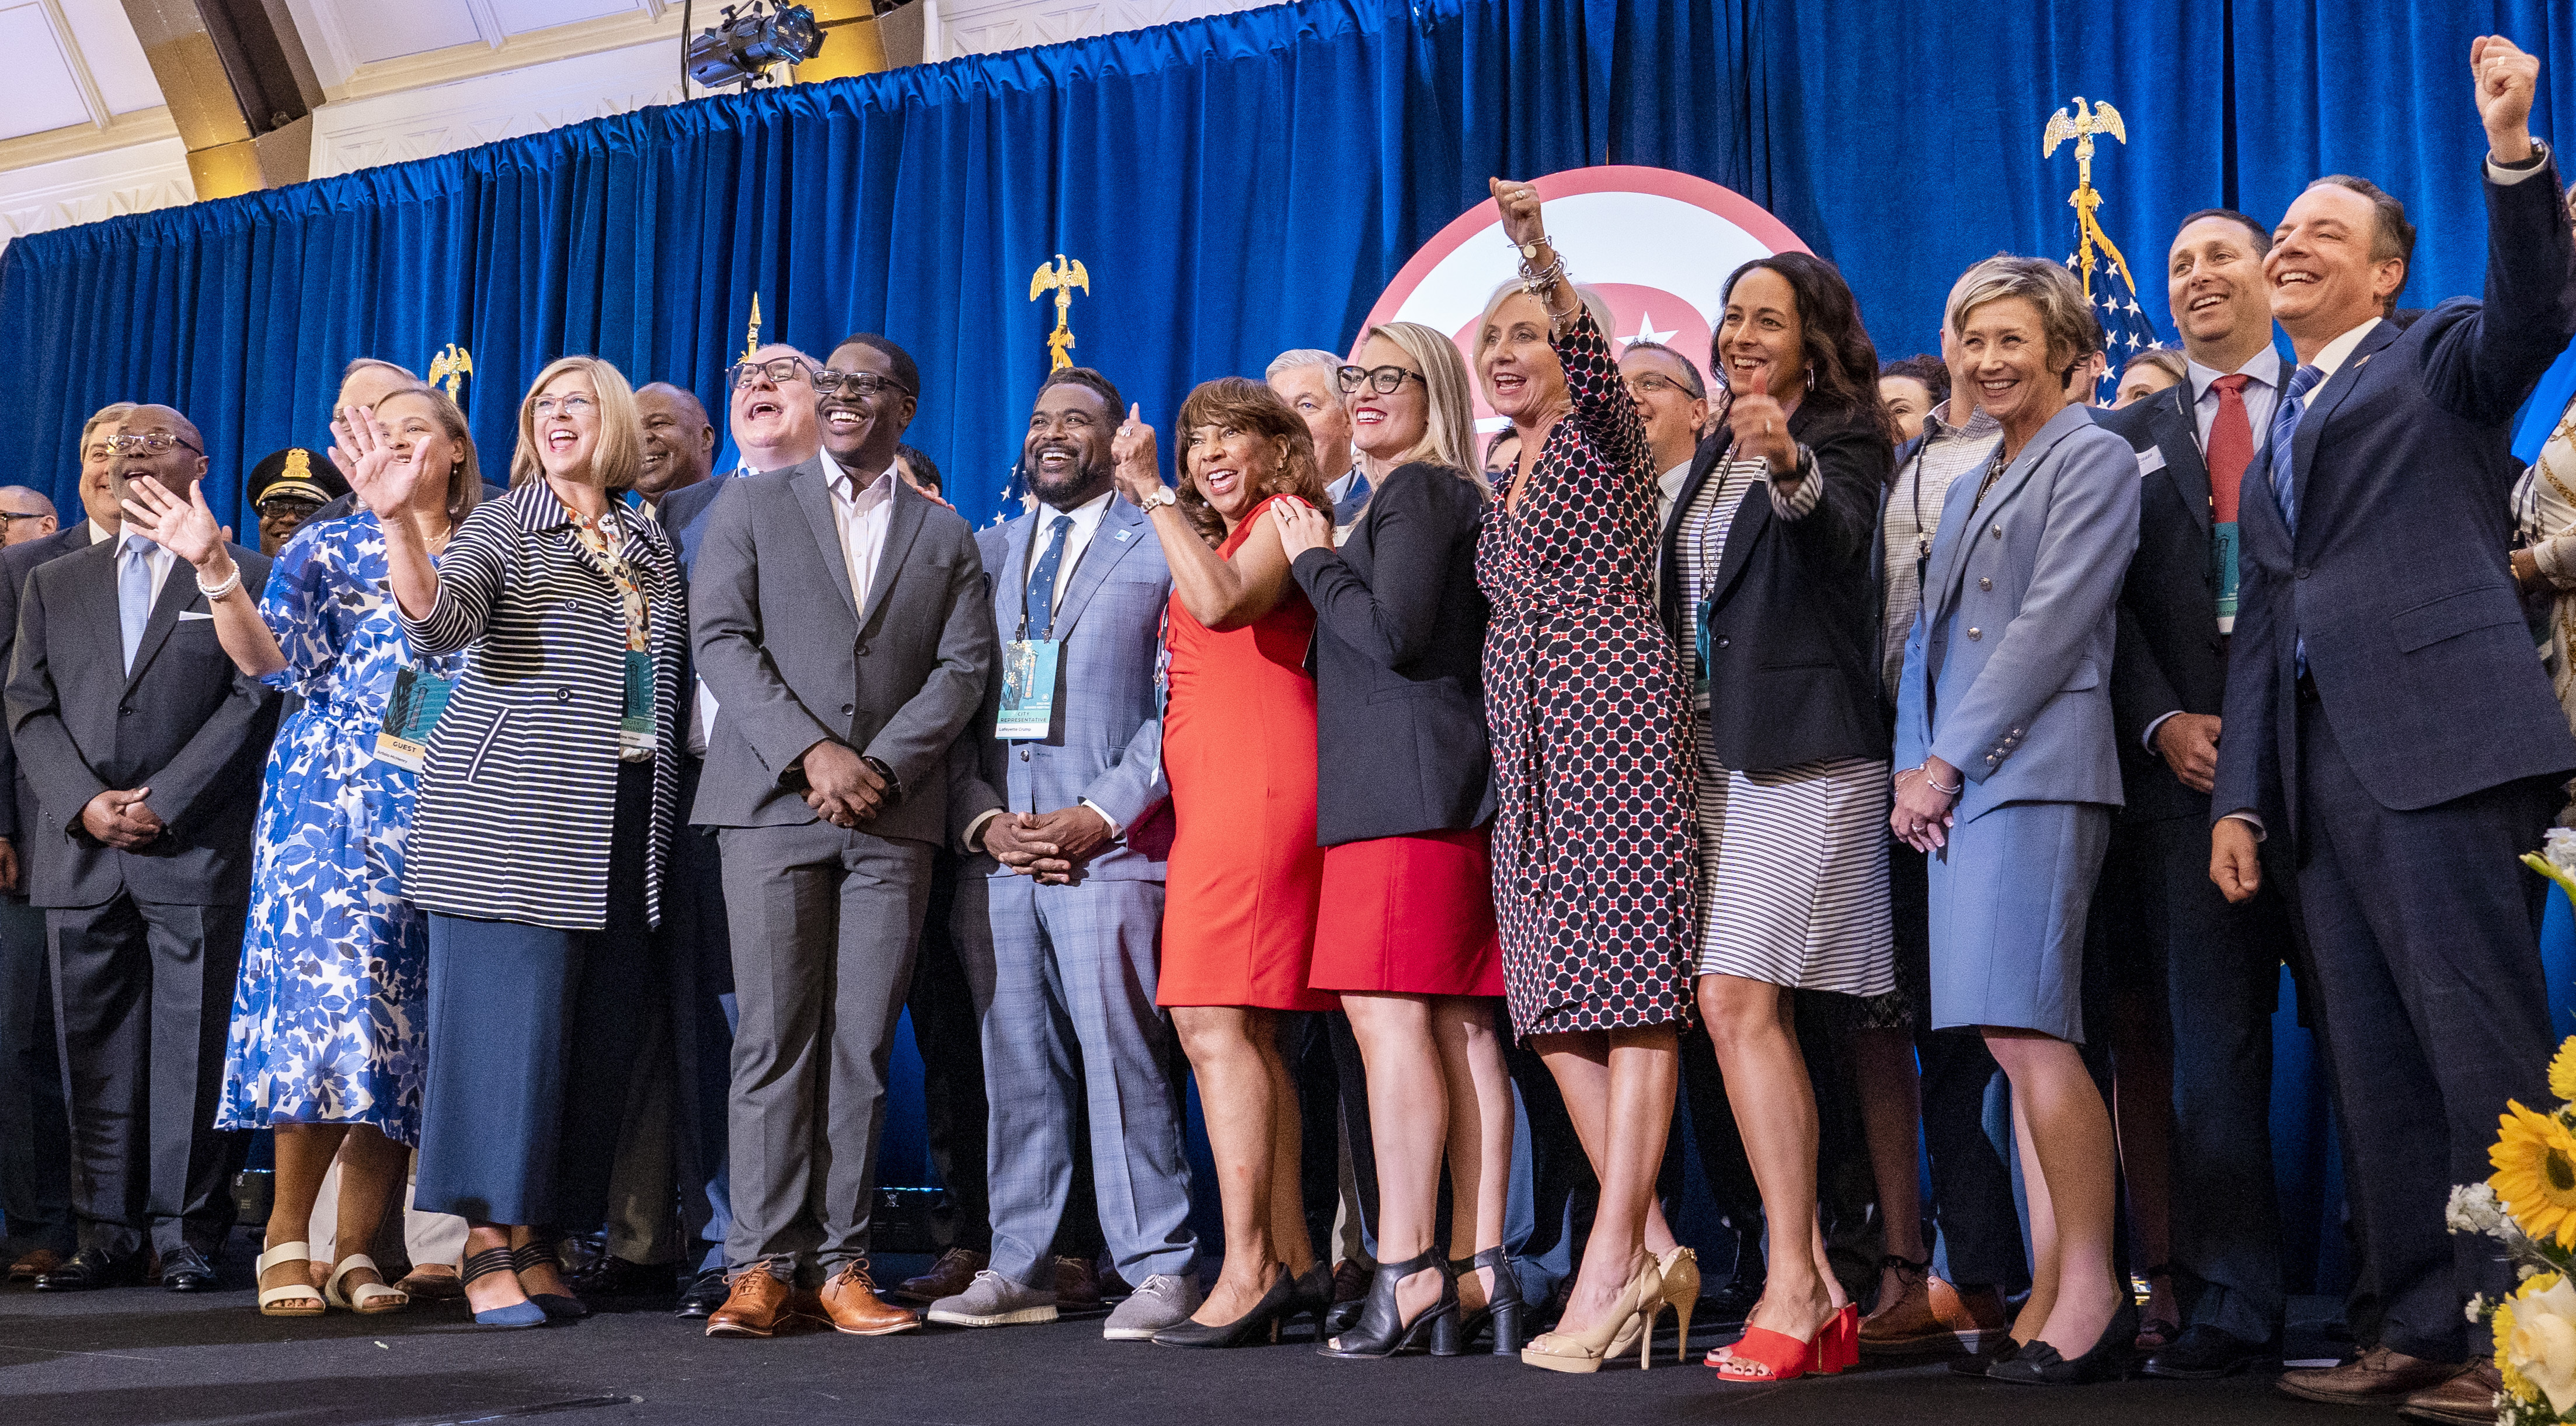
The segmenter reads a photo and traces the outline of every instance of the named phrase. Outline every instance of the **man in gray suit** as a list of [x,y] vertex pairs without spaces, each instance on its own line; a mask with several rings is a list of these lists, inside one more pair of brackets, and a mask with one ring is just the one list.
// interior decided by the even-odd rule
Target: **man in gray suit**
[[[212,1130],[245,912],[261,769],[278,712],[275,693],[237,671],[220,646],[196,578],[166,551],[131,531],[36,567],[25,585],[6,706],[20,767],[36,794],[39,814],[29,828],[34,901],[46,908],[74,1155],[74,1204],[80,1249],[68,1264],[37,1279],[39,1290],[77,1290],[140,1282],[147,1245],[161,1252],[164,1286],[183,1292],[213,1287],[212,1262],[234,1217],[228,1183],[248,1136]],[[177,410],[138,405],[120,421],[110,479],[115,494],[146,473],[177,491],[204,474],[203,436]],[[234,547],[244,581],[265,582],[268,561]]]
[[1199,1304],[1178,1091],[1169,1075],[1171,1027],[1154,1002],[1170,823],[1155,682],[1160,623],[1171,593],[1171,573],[1143,515],[1112,491],[1111,436],[1126,405],[1111,382],[1086,368],[1053,371],[1037,395],[1021,463],[1040,507],[979,535],[984,567],[994,577],[993,628],[1007,653],[1046,673],[1045,646],[1056,652],[1045,730],[1027,715],[1012,738],[996,737],[1003,681],[965,741],[954,795],[963,851],[976,858],[961,876],[952,926],[979,1017],[988,1096],[992,1260],[961,1293],[933,1303],[931,1321],[974,1327],[1054,1320],[1057,1297],[1049,1253],[1072,1190],[1077,1093],[1086,1101],[1099,1221],[1121,1276],[1138,1286],[1104,1328],[1109,1340],[1142,1340],[1187,1317]]
[[824,1316],[839,1330],[867,1336],[911,1329],[918,1319],[879,1300],[864,1264],[888,1062],[927,897],[932,850],[948,833],[948,754],[982,701],[996,646],[981,562],[964,519],[920,494],[894,472],[895,449],[918,404],[919,377],[911,357],[884,337],[862,333],[843,342],[818,377],[823,453],[788,470],[736,477],[713,507],[691,581],[696,668],[719,707],[691,820],[719,831],[738,1005],[729,1120],[733,1227],[725,1248],[733,1286],[708,1335],[767,1337],[792,1315]]

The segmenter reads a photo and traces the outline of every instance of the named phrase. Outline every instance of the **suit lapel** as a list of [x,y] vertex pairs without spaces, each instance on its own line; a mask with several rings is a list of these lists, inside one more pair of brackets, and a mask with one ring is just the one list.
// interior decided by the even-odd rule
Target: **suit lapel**
[[1118,563],[1138,545],[1143,514],[1122,498],[1113,495],[1072,575],[1052,622],[1055,639],[1064,639],[1088,603]]
[[2312,394],[2293,437],[2293,508],[2306,510],[2309,475],[2323,430],[2335,410],[2358,383],[2360,374],[2373,355],[2393,342],[2401,331],[2392,323],[2382,319],[2363,337],[2331,378]]
[[795,467],[788,480],[789,491],[806,517],[810,531],[817,542],[829,573],[825,582],[838,594],[847,613],[856,621],[858,608],[848,575],[848,561],[842,545],[827,483],[829,476],[819,456]]
[[[2000,523],[2003,513],[2055,445],[2073,431],[2092,424],[2086,408],[2071,405],[2050,419],[2007,467],[1983,502],[1974,502],[1973,485],[1956,515],[1946,512],[1941,529],[1944,536],[1959,522],[1959,538],[1951,543],[1949,562],[1939,571],[1938,607],[1945,615],[1964,576],[1967,549],[1985,526]],[[1983,479],[1983,468],[1961,474],[1960,481]],[[1930,589],[1925,592],[1926,605],[1933,604],[1934,594]]]
[[898,477],[893,484],[894,493],[888,531],[874,570],[862,620],[862,630],[877,621],[887,603],[906,555],[924,520],[930,502]]
[[1021,637],[1028,577],[1029,545],[1037,517],[1035,512],[1028,512],[1007,522],[1003,528],[1004,561],[991,595],[997,618],[997,627],[1005,641]]
[[[138,682],[169,637],[177,622],[179,613],[197,598],[193,570],[184,570],[174,557],[139,643],[126,682],[129,690]],[[116,561],[110,560],[109,564],[112,588]],[[115,646],[121,650],[121,626]],[[117,607],[112,596],[110,608]]]
[[2159,395],[2153,408],[2149,429],[2165,462],[2166,474],[2204,536],[2210,532],[2212,484],[2186,404],[2191,398],[2190,383],[2185,380]]

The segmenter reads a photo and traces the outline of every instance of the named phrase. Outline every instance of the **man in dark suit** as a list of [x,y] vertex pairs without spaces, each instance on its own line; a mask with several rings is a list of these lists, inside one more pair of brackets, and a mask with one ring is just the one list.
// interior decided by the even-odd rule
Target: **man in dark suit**
[[[722,1247],[731,1225],[726,1123],[735,993],[715,830],[688,825],[675,831],[666,878],[665,914],[654,941],[670,1017],[668,1048],[646,1061],[619,1144],[608,1251],[586,1285],[599,1293],[667,1291],[671,1273],[646,1267],[674,1234],[691,1278],[678,1297],[677,1316],[702,1320],[721,1306],[728,1292]],[[813,361],[793,346],[772,343],[727,369],[729,429],[742,461],[733,469],[708,471],[716,443],[694,396],[659,382],[638,391],[648,463],[657,444],[667,457],[650,510],[672,539],[685,577],[693,574],[715,498],[739,475],[789,468],[814,458],[820,448]],[[678,792],[683,809],[695,802],[715,704],[694,675]]]
[[996,645],[981,560],[966,522],[895,476],[894,451],[918,404],[919,376],[911,358],[885,337],[862,333],[843,342],[818,380],[824,451],[811,463],[734,480],[713,507],[691,585],[696,667],[718,705],[691,821],[720,829],[724,891],[736,960],[737,1026],[732,1075],[730,1297],[708,1322],[709,1335],[768,1336],[794,1314],[824,1316],[840,1331],[869,1336],[914,1328],[918,1319],[879,1300],[864,1263],[889,1058],[926,905],[931,854],[947,835],[946,757],[982,700]]
[[[2181,1334],[2146,1363],[2149,1374],[2189,1379],[2226,1375],[2266,1355],[2278,1340],[2285,1304],[2269,1124],[2272,1014],[2281,962],[2293,953],[2286,904],[2273,888],[2232,907],[2206,876],[2210,791],[2218,760],[2229,643],[2238,610],[2240,502],[2266,498],[2261,470],[2248,471],[2288,375],[2273,344],[2270,293],[2261,271],[2271,234],[2243,213],[2210,209],[2186,217],[2169,249],[2168,295],[2190,362],[2188,380],[2097,419],[2137,450],[2142,483],[2139,546],[2123,588],[2111,685],[2126,797],[2099,892],[2097,917],[2136,1003],[2119,1005],[2121,1127],[2132,1156],[2171,1134],[2166,1163],[2130,1166],[2134,1205],[2144,1180],[2170,1209],[2170,1265],[2182,1302]],[[2170,1103],[2131,1106],[2132,1091],[2162,1092],[2165,1083],[2149,1066],[2170,1066]],[[2127,1033],[2147,1036],[2132,1062]]]
[[2313,957],[2329,1061],[2349,1124],[2348,1192],[2386,1313],[2376,1342],[2349,1366],[2283,1377],[2291,1394],[2345,1403],[2406,1401],[2409,1412],[2466,1420],[2488,1409],[2497,1369],[2470,1341],[2460,1303],[2473,1290],[2500,1295],[2514,1280],[2490,1244],[2444,1232],[2448,1187],[2485,1178],[2498,1115],[2508,1099],[2542,1103],[2551,1031],[2537,944],[2541,883],[2515,864],[2542,839],[2576,748],[2527,633],[2508,568],[2511,417],[2576,330],[2576,252],[2553,161],[2526,126],[2539,62],[2501,38],[2479,37],[2470,58],[2489,149],[2482,161],[2489,225],[2486,301],[2451,299],[2403,330],[2385,319],[2405,276],[2413,235],[2399,203],[2360,179],[2319,179],[2287,211],[2264,264],[2273,313],[2299,355],[2242,504],[2241,584],[2215,778],[2212,875],[2231,902],[2250,902],[2263,884],[2256,842],[2268,832]]
[[[30,1282],[68,1261],[76,1247],[70,1192],[70,1152],[42,909],[28,901],[31,847],[24,833],[37,821],[33,793],[20,773],[4,720],[0,720],[0,1044],[0,1214],[6,1214],[8,1280]],[[35,566],[114,536],[122,520],[116,493],[110,488],[111,440],[132,403],[119,402],[96,411],[82,429],[80,491],[86,518],[70,526],[0,550],[0,680],[5,680],[17,631],[18,595]]]
[[[35,851],[33,899],[46,908],[73,1147],[79,1250],[68,1264],[37,1279],[40,1290],[79,1290],[140,1281],[147,1246],[160,1251],[165,1286],[184,1292],[213,1286],[212,1262],[234,1217],[229,1183],[248,1136],[211,1129],[245,913],[260,775],[278,709],[274,693],[236,670],[220,646],[194,574],[140,535],[126,534],[37,567],[24,586],[6,708],[20,767],[36,794],[37,816],[23,831]],[[176,491],[204,474],[203,437],[177,410],[138,405],[120,421],[110,479],[115,494],[146,473]],[[235,547],[245,582],[265,581],[267,560]]]

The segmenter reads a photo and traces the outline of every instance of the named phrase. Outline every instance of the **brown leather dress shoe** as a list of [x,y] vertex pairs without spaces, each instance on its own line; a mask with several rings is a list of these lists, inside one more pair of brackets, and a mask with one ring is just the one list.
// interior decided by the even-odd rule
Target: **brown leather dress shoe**
[[964,1293],[976,1274],[989,1266],[989,1253],[961,1248],[952,1248],[939,1255],[928,1273],[905,1280],[888,1295],[898,1299],[927,1303]]
[[397,1290],[406,1294],[415,1302],[443,1301],[461,1299],[464,1294],[462,1278],[455,1266],[446,1264],[423,1264],[415,1266],[396,1283]]
[[916,1330],[920,1324],[919,1318],[910,1311],[881,1301],[862,1261],[851,1258],[821,1289],[819,1306],[836,1331],[848,1334],[874,1336]]
[[1927,1275],[1919,1279],[1907,1275],[1904,1294],[1883,1304],[1860,1323],[1859,1345],[1862,1352],[1874,1355],[1974,1355],[2003,1339],[2009,1328],[2001,1300],[1991,1288],[1966,1296],[1938,1276]]
[[39,1248],[12,1263],[7,1271],[7,1280],[11,1282],[32,1282],[37,1278],[60,1269],[66,1259],[49,1249]]
[[799,1315],[795,1291],[762,1266],[755,1266],[734,1276],[726,1302],[706,1319],[705,1336],[766,1338],[771,1336]]
[[2460,1364],[2431,1362],[2411,1357],[2384,1346],[2372,1346],[2355,1361],[2333,1368],[2289,1371],[2278,1379],[2279,1389],[2293,1396],[2334,1405],[2389,1406],[2402,1403],[2414,1393],[2446,1383],[2463,1372]]
[[1053,1258],[1055,1295],[1059,1311],[1079,1311],[1099,1308],[1102,1304],[1102,1290],[1093,1262],[1079,1258],[1059,1255]]
[[2491,1357],[2440,1384],[2408,1395],[2399,1413],[2406,1418],[2455,1426],[2492,1426],[2497,1419],[2495,1399],[2502,1389],[2501,1373]]

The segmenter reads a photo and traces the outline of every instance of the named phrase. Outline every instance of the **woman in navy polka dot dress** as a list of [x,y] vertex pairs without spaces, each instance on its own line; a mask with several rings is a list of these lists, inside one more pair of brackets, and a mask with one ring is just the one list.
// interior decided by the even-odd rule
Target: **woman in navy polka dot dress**
[[1494,610],[1484,665],[1500,807],[1493,829],[1494,887],[1513,1026],[1549,1064],[1602,1184],[1600,1207],[1562,1323],[1523,1352],[1525,1361],[1559,1370],[1588,1371],[1646,1337],[1665,1298],[1659,1265],[1680,1257],[1653,1206],[1653,1183],[1671,1116],[1678,1062],[1676,1033],[1689,1017],[1696,838],[1692,735],[1678,661],[1649,594],[1655,559],[1655,492],[1642,421],[1625,392],[1605,336],[1546,241],[1535,191],[1498,179],[1493,190],[1528,280],[1498,293],[1477,330],[1476,363],[1491,405],[1522,433],[1522,457],[1480,539],[1477,574]]

